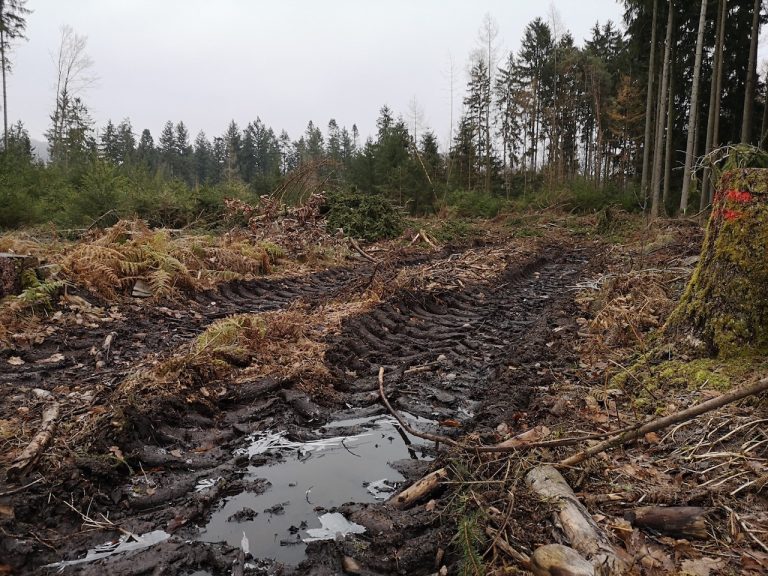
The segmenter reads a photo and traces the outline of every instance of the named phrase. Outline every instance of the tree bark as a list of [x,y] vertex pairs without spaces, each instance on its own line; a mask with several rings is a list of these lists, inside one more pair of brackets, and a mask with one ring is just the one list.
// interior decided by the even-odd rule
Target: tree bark
[[[722,68],[725,15],[727,11],[727,0],[720,0],[719,8],[715,50],[713,62],[707,134],[705,149],[705,155],[710,154],[714,148],[719,145],[720,94],[722,85]],[[702,189],[700,203],[700,211],[704,211],[711,202],[711,192],[710,171],[708,167],[703,170]]]
[[625,513],[625,519],[636,526],[651,529],[672,536],[683,538],[705,539],[709,536],[706,518],[709,510],[705,508],[695,507],[674,506],[670,507],[649,506],[636,509]]
[[666,136],[665,153],[665,160],[662,201],[660,208],[663,215],[667,217],[667,208],[669,201],[671,187],[673,156],[673,134],[675,114],[674,107],[675,83],[675,77],[674,62],[676,50],[673,47],[670,68],[670,77],[668,94]]
[[[3,108],[3,115],[4,119],[3,128],[3,138],[4,150],[7,150],[8,146],[8,126],[7,103],[6,70],[6,49],[5,28],[0,21],[0,65],[2,68],[2,86]],[[5,4],[4,0],[0,0],[0,19],[4,18],[5,8]]]
[[643,154],[643,160],[641,182],[641,192],[645,198],[646,204],[650,196],[648,188],[648,173],[649,169],[652,127],[654,92],[653,88],[655,77],[655,58],[658,0],[654,0],[653,8],[651,42],[649,61],[649,70],[647,86],[646,109]]
[[757,52],[759,32],[759,17],[761,5],[761,0],[754,0],[753,17],[751,30],[750,51],[746,80],[741,133],[741,142],[745,144],[749,144],[752,138],[753,126],[753,109],[755,94],[755,84],[757,64]]
[[685,215],[687,211],[689,193],[692,176],[693,161],[695,154],[695,141],[698,128],[698,105],[700,78],[703,49],[704,30],[706,23],[706,15],[708,0],[701,0],[701,6],[697,38],[696,53],[694,65],[694,73],[692,83],[690,115],[689,113],[685,164],[680,205],[680,213]]
[[662,169],[663,169],[663,158],[664,136],[667,112],[667,94],[671,61],[671,53],[673,18],[674,13],[673,0],[668,1],[668,14],[664,57],[662,70],[661,93],[657,118],[654,161],[653,165],[651,218],[658,218],[660,214]]
[[764,256],[768,253],[768,169],[738,169],[724,173],[720,181],[698,265],[678,306],[670,317],[665,330],[682,335],[695,348],[701,348],[709,354],[733,356],[743,353],[745,347],[760,349],[768,346],[768,265]]

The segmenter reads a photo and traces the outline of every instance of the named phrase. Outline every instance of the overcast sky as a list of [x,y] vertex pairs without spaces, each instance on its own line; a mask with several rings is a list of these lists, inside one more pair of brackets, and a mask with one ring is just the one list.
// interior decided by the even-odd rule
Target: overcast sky
[[[232,118],[242,127],[258,116],[278,132],[285,128],[293,139],[299,136],[310,119],[325,130],[330,117],[349,128],[356,122],[363,137],[373,132],[379,108],[385,103],[404,118],[409,116],[409,102],[415,98],[424,111],[425,123],[445,139],[450,121],[449,61],[454,59],[456,114],[465,88],[467,58],[477,42],[478,30],[487,12],[498,22],[498,42],[502,52],[517,51],[524,26],[536,16],[548,18],[549,0],[268,0],[28,0],[28,41],[17,44],[13,56],[13,73],[8,80],[9,120],[22,119],[33,138],[41,138],[47,127],[54,98],[54,55],[60,40],[60,26],[67,24],[88,38],[88,50],[100,81],[83,96],[97,126],[129,116],[136,132],[148,127],[156,139],[165,120],[185,121],[193,138],[201,128],[211,137],[223,133]],[[564,25],[580,44],[596,21],[621,21],[621,8],[618,0],[553,0]]]

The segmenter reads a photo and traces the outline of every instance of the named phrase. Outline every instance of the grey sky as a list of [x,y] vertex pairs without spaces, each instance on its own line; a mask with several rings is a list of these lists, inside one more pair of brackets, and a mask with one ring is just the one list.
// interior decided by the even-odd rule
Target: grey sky
[[[232,0],[29,0],[28,41],[17,44],[13,57],[14,71],[9,80],[9,119],[22,119],[33,138],[41,138],[47,127],[54,97],[54,57],[64,23],[88,38],[88,50],[100,80],[84,96],[97,126],[129,116],[136,131],[149,127],[156,139],[165,120],[185,121],[193,138],[201,128],[211,137],[222,133],[232,118],[242,127],[258,116],[277,131],[285,128],[293,138],[300,136],[310,118],[324,130],[330,117],[349,128],[356,122],[363,137],[373,132],[379,108],[385,103],[407,119],[410,101],[415,97],[424,112],[425,123],[444,139],[449,129],[449,54],[454,59],[456,116],[466,83],[466,65],[484,15],[489,12],[498,23],[501,54],[517,48],[525,25],[536,16],[548,17],[550,2],[523,0],[286,0],[256,1]],[[562,22],[580,44],[597,20],[621,22],[621,8],[618,0],[553,0]]]

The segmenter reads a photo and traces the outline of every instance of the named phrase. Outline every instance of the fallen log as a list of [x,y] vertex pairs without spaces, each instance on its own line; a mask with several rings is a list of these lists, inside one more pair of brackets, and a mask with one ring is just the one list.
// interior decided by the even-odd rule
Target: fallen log
[[681,422],[691,420],[703,414],[747,397],[758,394],[768,389],[768,378],[765,378],[751,385],[738,388],[722,395],[686,409],[649,422],[639,427],[599,443],[559,462],[558,467],[564,467],[577,465],[585,460],[610,449],[620,446],[643,436],[651,432],[655,432]]
[[[525,481],[529,488],[542,499],[553,503],[557,509],[557,518],[569,543],[576,551],[587,559],[594,569],[605,575],[622,574],[624,563],[606,535],[596,523],[560,473],[552,465],[542,465],[534,468],[527,473]],[[573,556],[559,550],[557,554],[562,553],[564,558],[569,559]],[[544,574],[556,574],[560,572],[540,572]]]
[[573,549],[567,546],[559,544],[548,544],[536,549],[530,559],[530,569],[535,576],[595,576],[596,572],[594,566]]
[[684,538],[707,539],[709,535],[706,519],[709,510],[701,507],[671,507],[650,506],[638,508],[625,513],[624,518],[636,527],[647,528],[672,536]]
[[59,414],[60,406],[57,401],[45,409],[42,416],[41,426],[38,432],[24,450],[15,459],[7,471],[6,475],[7,481],[15,481],[29,472],[51,440],[56,427]]

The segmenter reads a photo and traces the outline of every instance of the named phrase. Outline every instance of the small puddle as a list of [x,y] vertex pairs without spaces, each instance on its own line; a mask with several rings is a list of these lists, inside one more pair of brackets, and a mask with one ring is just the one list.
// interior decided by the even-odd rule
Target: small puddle
[[409,458],[424,460],[432,459],[423,453],[423,448],[431,443],[408,436],[392,417],[378,416],[335,421],[324,426],[325,434],[333,434],[334,429],[357,429],[359,433],[307,442],[292,442],[281,433],[263,433],[252,436],[251,443],[238,453],[253,456],[279,452],[284,459],[273,464],[249,467],[250,477],[267,479],[271,485],[264,494],[244,493],[223,499],[209,522],[201,531],[200,540],[207,542],[224,542],[237,547],[247,538],[250,553],[256,558],[269,558],[294,566],[304,559],[305,539],[311,536],[306,531],[321,528],[320,516],[329,510],[348,502],[375,502],[387,499],[396,486],[404,477],[387,463]]

